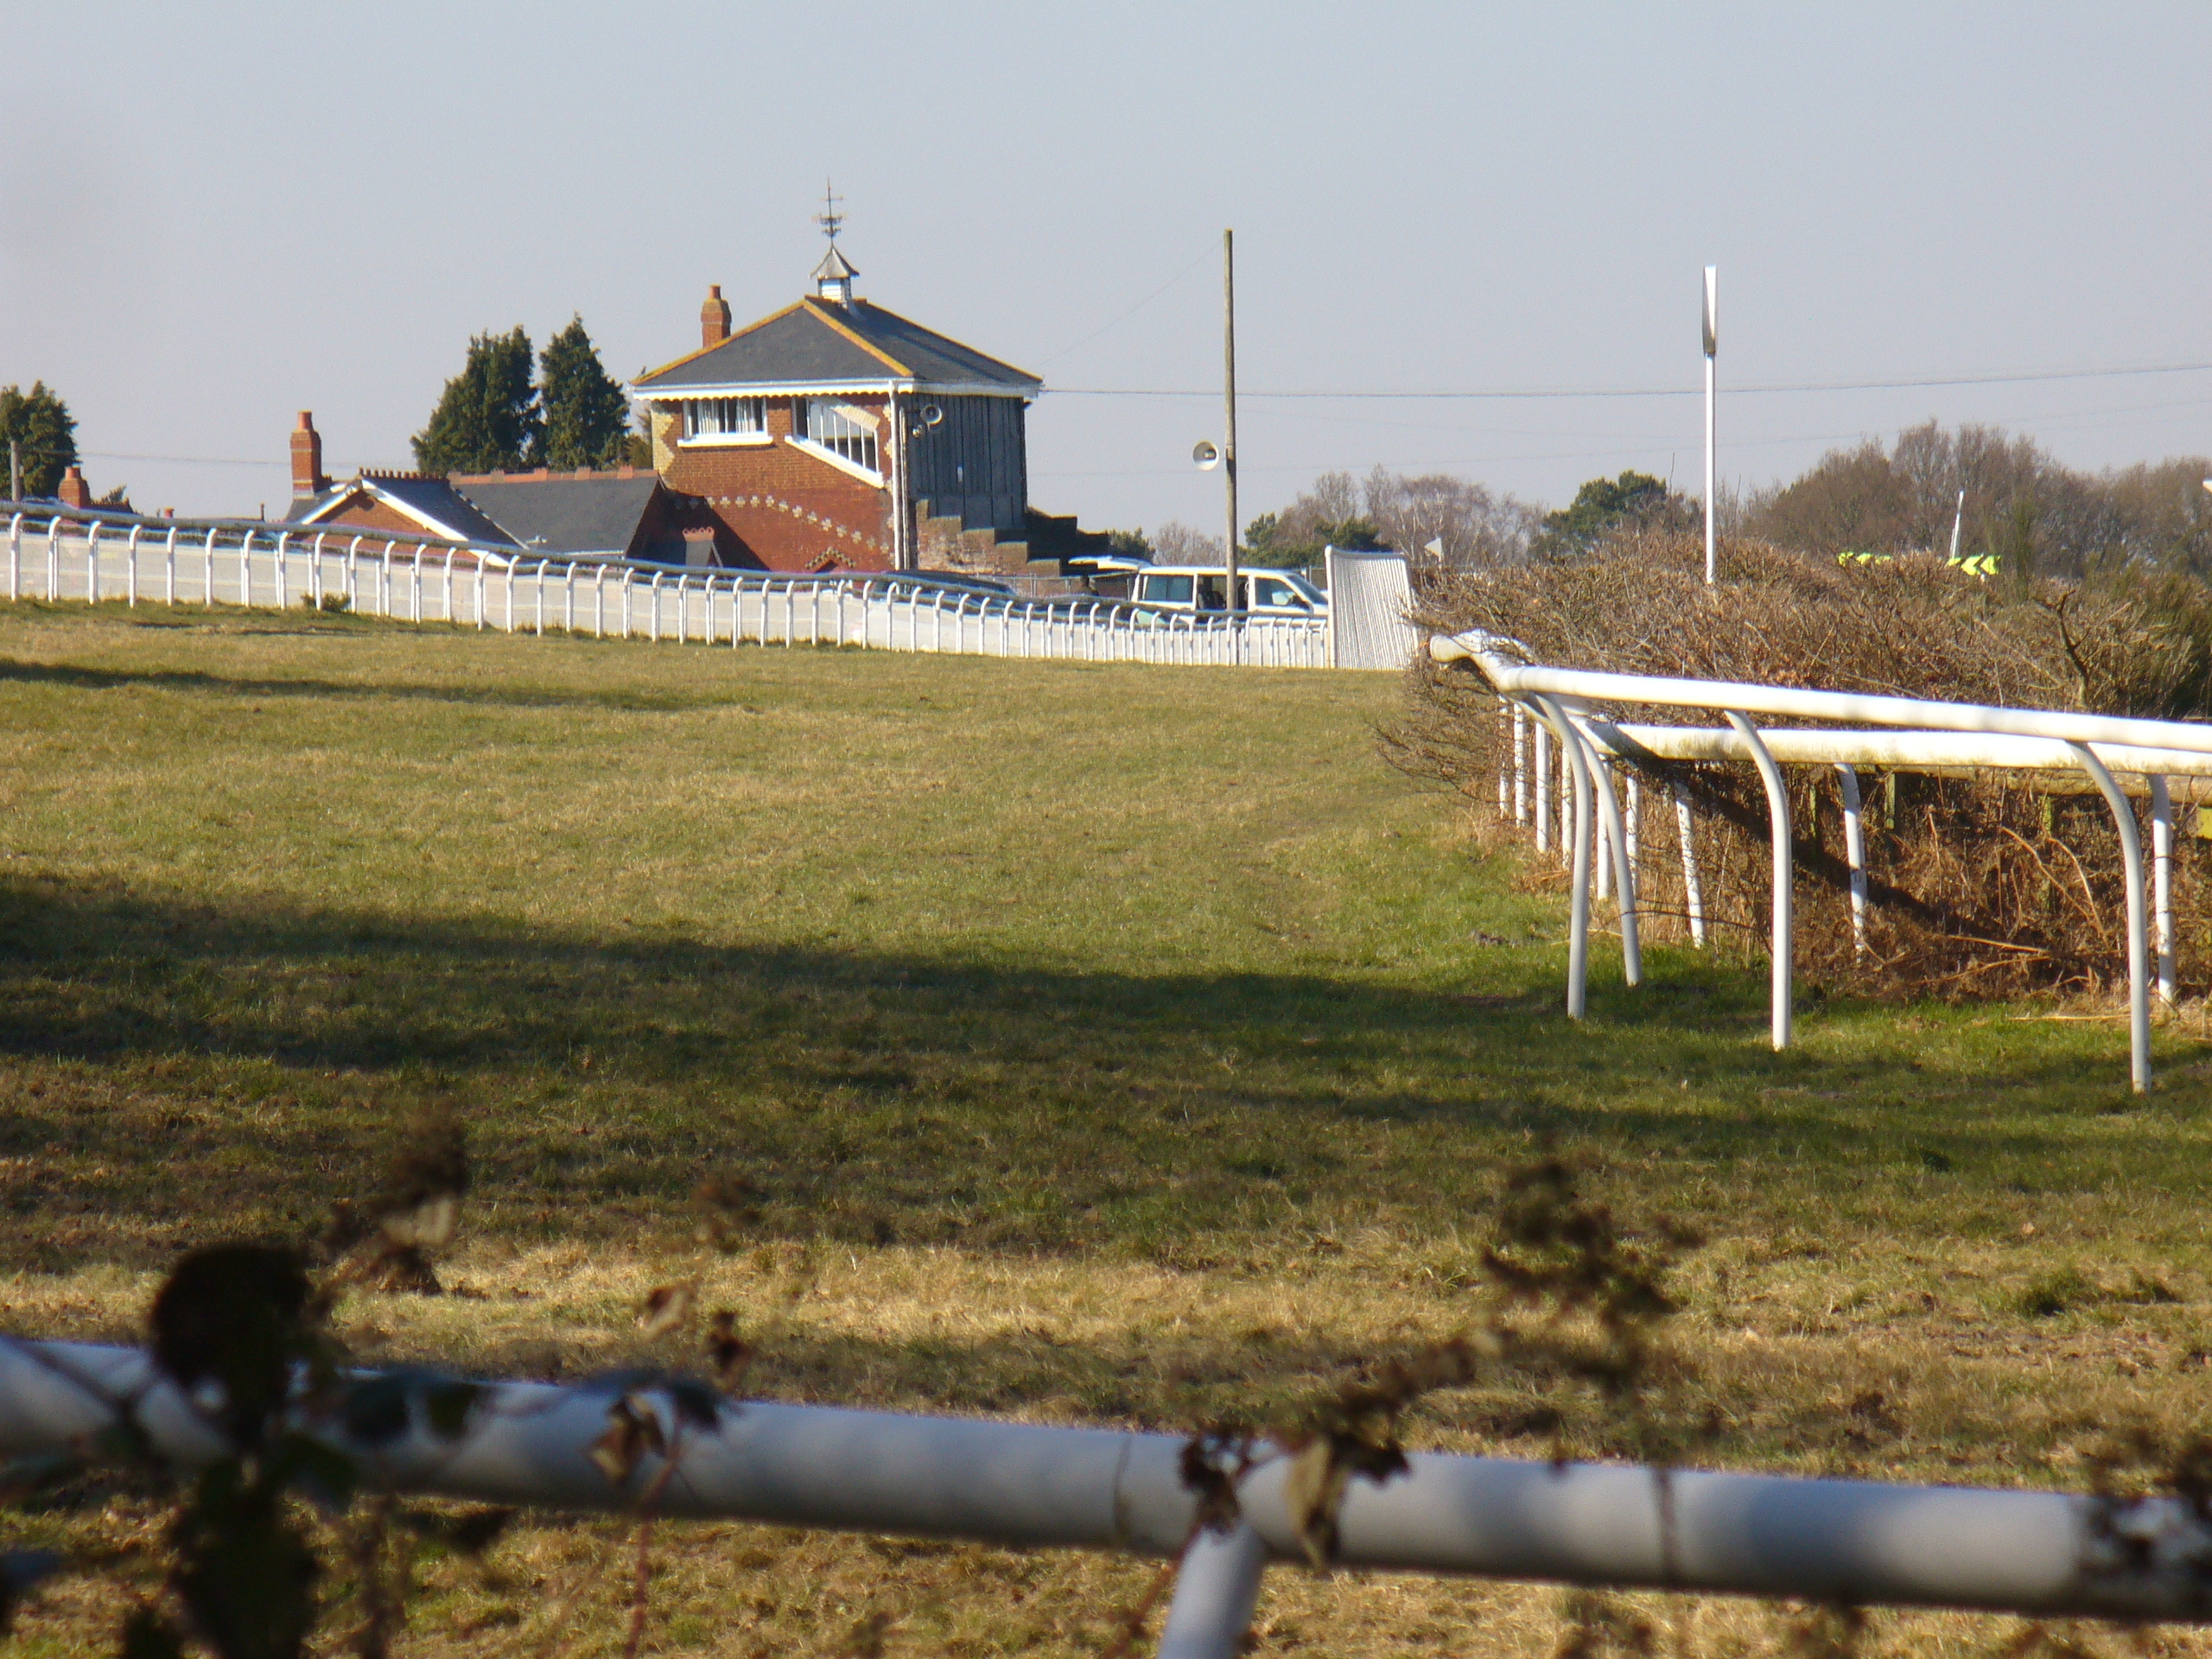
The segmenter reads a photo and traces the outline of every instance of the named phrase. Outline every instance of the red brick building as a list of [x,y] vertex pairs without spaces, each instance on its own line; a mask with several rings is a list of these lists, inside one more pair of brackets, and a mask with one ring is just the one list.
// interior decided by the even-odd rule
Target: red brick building
[[639,378],[630,391],[645,407],[655,469],[675,494],[702,502],[716,524],[718,560],[727,565],[784,570],[922,569],[1023,571],[1103,541],[1029,508],[1025,412],[1043,386],[1035,377],[856,297],[853,270],[834,244],[815,272],[816,293],[735,333],[718,285],[702,307],[700,349]]

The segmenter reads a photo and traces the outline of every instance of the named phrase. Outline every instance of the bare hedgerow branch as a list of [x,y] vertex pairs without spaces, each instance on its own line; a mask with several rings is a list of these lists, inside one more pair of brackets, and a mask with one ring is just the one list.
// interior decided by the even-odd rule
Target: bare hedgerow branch
[[[1725,544],[1723,585],[1705,586],[1700,545],[1662,536],[1629,536],[1575,561],[1427,578],[1415,619],[1424,629],[1455,632],[1474,626],[1522,641],[1535,658],[1569,666],[2175,718],[2212,714],[2212,588],[2171,575],[2120,571],[2069,588],[1986,583],[1924,556],[1844,569],[1751,542]],[[1797,887],[1795,949],[1807,982],[1885,995],[2005,995],[2042,989],[2101,992],[2126,977],[2119,916],[2125,900],[2117,835],[2101,798],[2079,774],[1861,772],[1870,902],[1864,952],[1854,939],[1839,782],[1832,767],[1790,767]],[[1745,766],[1652,762],[1623,766],[1645,783],[1639,902],[1659,936],[1682,934],[1686,907],[1670,796],[1679,788],[1694,804],[1705,906],[1716,950],[1750,957],[1764,952],[1770,875],[1767,804],[1755,774]],[[1507,728],[1479,677],[1415,660],[1403,715],[1380,734],[1385,755],[1406,771],[1451,784],[1491,823]],[[2212,983],[2212,882],[2183,836],[2172,868],[2180,976],[2184,983]],[[2077,858],[2084,872],[2070,891],[2052,873]],[[1541,886],[1558,878],[1531,865],[1525,878]]]

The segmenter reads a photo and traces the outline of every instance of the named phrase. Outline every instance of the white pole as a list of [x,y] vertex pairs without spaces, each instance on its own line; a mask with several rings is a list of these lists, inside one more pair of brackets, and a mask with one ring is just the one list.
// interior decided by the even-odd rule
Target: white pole
[[1963,505],[1966,491],[1962,488],[1958,491],[1954,525],[1949,545],[1949,562],[1955,563],[1959,556],[1962,527]]
[[[1596,836],[1594,849],[1594,896],[1601,900],[1610,898],[1612,893],[1612,864],[1609,837],[1601,832]],[[1605,762],[1592,753],[1587,758],[1595,789],[1601,798],[1611,798],[1611,785],[1609,770]]]
[[1717,347],[1717,267],[1708,266],[1704,270],[1703,343],[1705,394],[1705,446],[1704,466],[1706,582],[1709,586],[1717,582],[1715,367]]
[[1513,823],[1529,823],[1529,709],[1513,702]]
[[1235,1659],[1243,1649],[1245,1637],[1254,1611],[1268,1552],[1267,1544],[1249,1520],[1241,1520],[1225,1535],[1202,1528],[1184,1554],[1157,1653],[1159,1659]]
[[1861,791],[1854,766],[1840,762],[1837,766],[1840,779],[1850,887],[1850,899],[1854,957],[1863,957],[1866,952],[1866,918],[1867,891]]
[[1692,811],[1688,792],[1677,784],[1673,791],[1689,925],[1694,944],[1700,949],[1706,948],[1707,939],[1700,882],[1696,861]]
[[1777,766],[1756,728],[1742,713],[1724,709],[1726,717],[1748,743],[1766,791],[1770,808],[1773,874],[1771,969],[1771,1045],[1777,1052],[1788,1047],[1791,1035],[1792,904],[1793,869],[1790,818],[1785,783]]
[[88,604],[97,604],[99,600],[99,537],[102,526],[99,521],[92,521],[89,526],[87,543],[87,583],[86,596]]
[[2149,779],[2152,814],[2153,861],[2153,944],[2157,963],[2157,992],[2161,1005],[2171,1009],[2176,1001],[2174,933],[2171,894],[2171,872],[2173,845],[2173,818],[2168,779],[2164,774],[2152,774]]
[[12,603],[20,598],[20,575],[22,514],[19,512],[11,515],[9,537],[10,556],[9,577],[9,598]]
[[1534,761],[1535,779],[1535,821],[1536,850],[1541,853],[1549,850],[1552,828],[1550,733],[1548,724],[1540,720],[1535,721]]
[[2148,936],[2142,854],[2134,808],[2101,760],[2084,742],[2069,745],[2107,803],[2120,840],[2127,894],[2127,943],[2131,1031],[2131,1080],[2134,1093],[2146,1092],[2151,1084],[2150,1001],[2146,963]]
[[137,596],[138,577],[138,547],[141,527],[134,524],[129,531],[126,551],[127,591],[128,607],[135,608]]
[[1570,758],[1566,745],[1562,741],[1560,751],[1560,773],[1558,799],[1561,816],[1558,840],[1563,867],[1570,862],[1569,850],[1572,845],[1568,814],[1573,794],[1569,774]]

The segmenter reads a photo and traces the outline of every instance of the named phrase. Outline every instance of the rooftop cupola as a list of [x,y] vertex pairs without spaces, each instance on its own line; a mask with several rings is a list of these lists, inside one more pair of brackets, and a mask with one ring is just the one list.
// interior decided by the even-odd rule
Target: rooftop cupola
[[849,306],[853,299],[853,280],[858,274],[833,243],[812,274],[819,297],[842,306]]

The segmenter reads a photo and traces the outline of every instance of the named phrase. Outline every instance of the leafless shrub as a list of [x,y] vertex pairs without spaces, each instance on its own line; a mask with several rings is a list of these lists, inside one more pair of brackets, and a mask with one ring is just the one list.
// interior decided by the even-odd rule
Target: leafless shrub
[[[1977,580],[1926,556],[1844,569],[1745,541],[1724,547],[1725,582],[1707,588],[1695,538],[1647,535],[1614,540],[1587,558],[1427,582],[1417,620],[1436,632],[1477,626],[1519,640],[1536,660],[1567,666],[2173,718],[2212,710],[2212,599],[2186,577],[2146,572],[2078,586]],[[1874,994],[1966,996],[2044,988],[2099,989],[2124,976],[2124,894],[2117,836],[2103,803],[2081,775],[1862,773],[1871,901],[1865,953],[1853,950],[1840,781],[1831,767],[1791,768],[1798,961],[1814,981]],[[1669,798],[1678,789],[1695,804],[1704,902],[1720,949],[1749,955],[1764,950],[1770,870],[1765,796],[1749,766],[1658,763],[1636,766],[1646,801],[1638,899],[1656,918],[1680,929],[1687,907]],[[1472,675],[1417,664],[1405,715],[1382,735],[1395,763],[1491,804],[1508,739],[1497,703]],[[2175,902],[2184,978],[2212,978],[2203,946],[2212,893],[2193,858],[2176,860]],[[1713,718],[1622,709],[1625,720]]]

